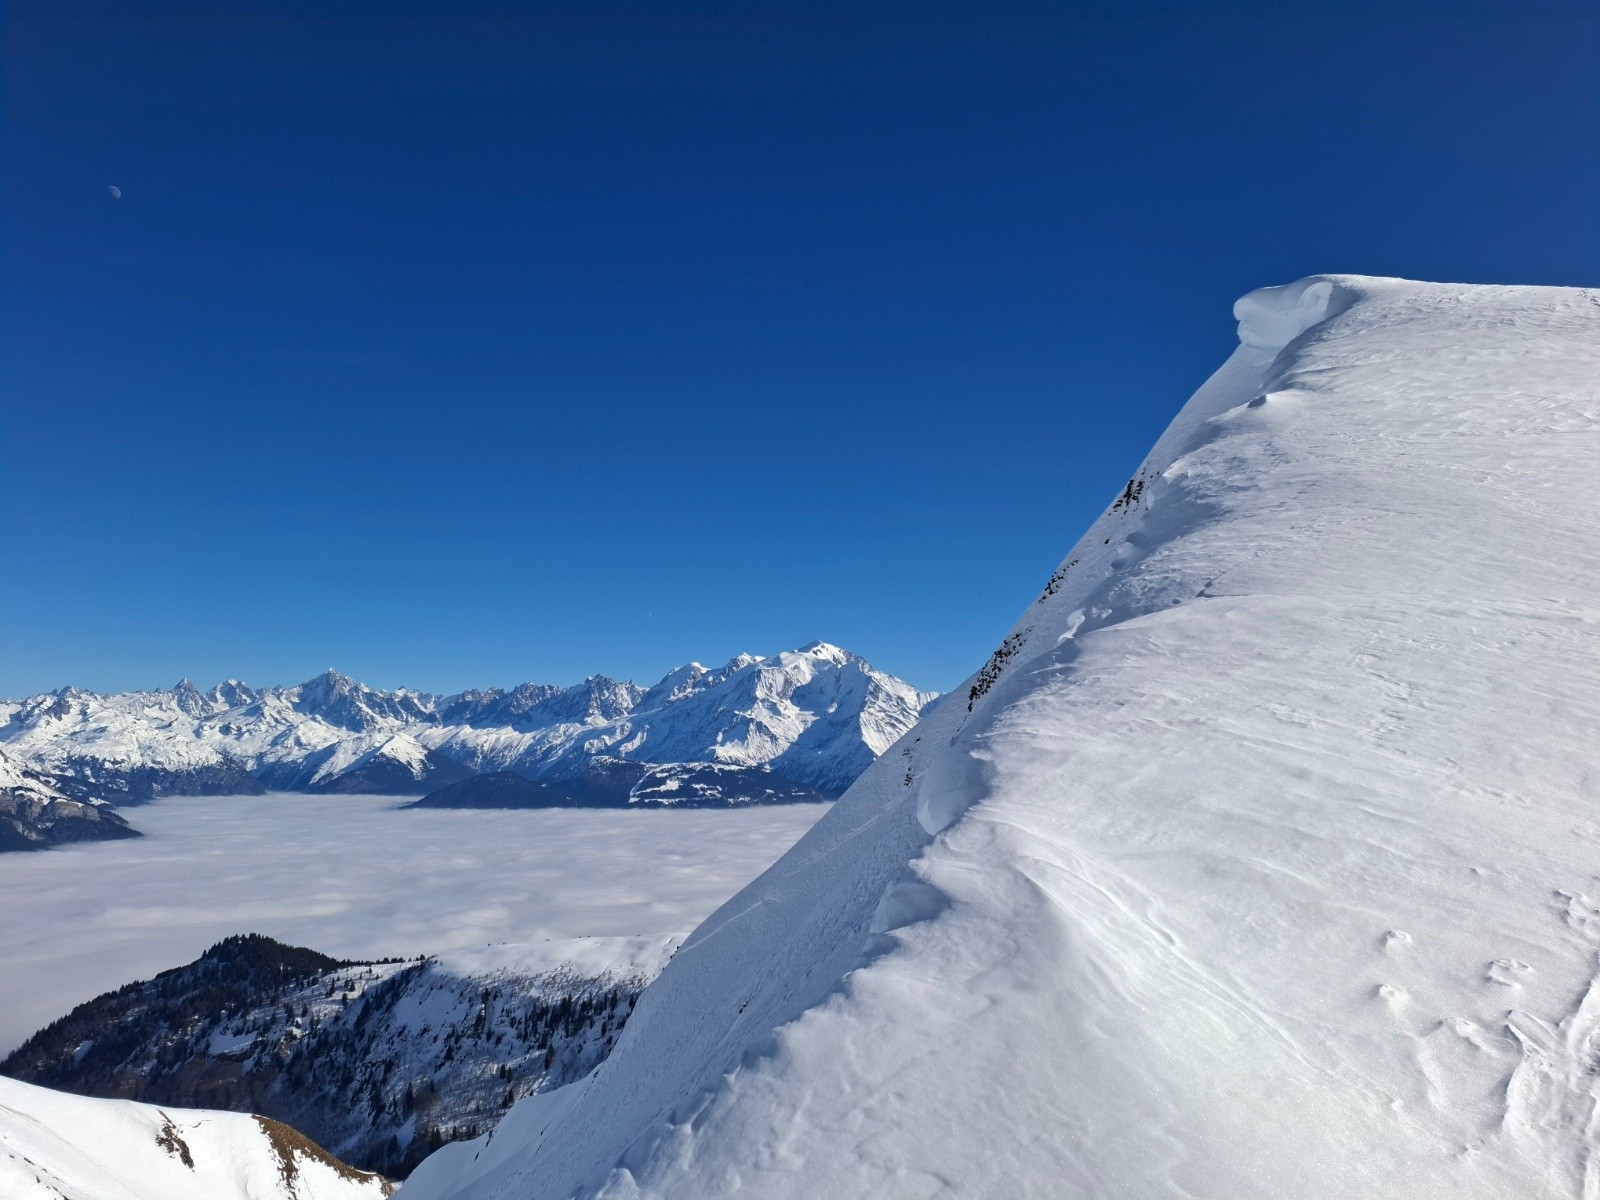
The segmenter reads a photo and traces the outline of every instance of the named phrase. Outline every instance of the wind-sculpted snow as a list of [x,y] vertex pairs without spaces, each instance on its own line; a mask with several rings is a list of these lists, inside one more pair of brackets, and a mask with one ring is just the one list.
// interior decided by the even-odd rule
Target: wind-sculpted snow
[[1242,346],[1186,406],[982,670],[880,759],[789,854],[706,921],[642,998],[611,1057],[587,1081],[517,1106],[490,1139],[425,1161],[402,1193],[407,1199],[1013,1197],[1220,1200],[1595,1197],[1600,954],[1599,800],[1591,748],[1600,706],[1600,293],[1557,289],[1450,286],[1327,275],[1241,301]]
[[232,680],[203,693],[185,679],[172,690],[104,696],[71,688],[17,702],[0,702],[0,745],[32,766],[75,777],[114,801],[131,802],[169,794],[259,793],[265,790],[423,794],[482,773],[506,770],[554,785],[588,785],[595,760],[627,760],[649,764],[706,763],[728,768],[765,768],[783,782],[835,797],[915,721],[932,698],[845,651],[821,642],[766,658],[742,655],[715,670],[692,663],[673,671],[651,690],[598,675],[570,688],[532,684],[446,696],[373,689],[331,670],[297,687],[254,689]]

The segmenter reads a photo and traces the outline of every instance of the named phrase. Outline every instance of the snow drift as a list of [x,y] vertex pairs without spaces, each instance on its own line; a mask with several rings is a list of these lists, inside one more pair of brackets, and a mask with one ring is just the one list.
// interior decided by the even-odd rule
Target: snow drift
[[1240,348],[1190,402],[983,668],[886,753],[796,848],[704,923],[642,998],[612,1056],[584,1082],[518,1105],[488,1142],[450,1148],[418,1169],[405,1200],[586,1197],[1042,1197],[1350,1200],[1354,1197],[1589,1197],[1599,1194],[1600,979],[1600,780],[1591,750],[1600,699],[1600,292],[1320,276],[1240,301]]

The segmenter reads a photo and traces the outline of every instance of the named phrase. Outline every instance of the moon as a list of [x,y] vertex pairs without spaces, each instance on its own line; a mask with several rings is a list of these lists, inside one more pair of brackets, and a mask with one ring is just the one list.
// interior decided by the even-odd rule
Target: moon
[[122,196],[122,191],[119,186],[111,185],[107,188],[109,193],[113,199],[120,199]]

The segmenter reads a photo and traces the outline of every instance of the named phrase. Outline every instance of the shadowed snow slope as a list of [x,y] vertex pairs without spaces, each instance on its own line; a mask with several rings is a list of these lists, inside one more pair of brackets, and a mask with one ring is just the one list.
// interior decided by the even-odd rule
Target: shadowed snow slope
[[1328,275],[1241,300],[1241,348],[1195,396],[984,668],[893,747],[788,855],[705,922],[643,997],[610,1059],[588,1080],[515,1109],[490,1143],[423,1164],[405,1197],[1050,1197],[1236,1200],[1595,1196],[1600,920],[1600,797],[1592,750],[1600,696],[1600,294],[1578,290],[1450,286]]

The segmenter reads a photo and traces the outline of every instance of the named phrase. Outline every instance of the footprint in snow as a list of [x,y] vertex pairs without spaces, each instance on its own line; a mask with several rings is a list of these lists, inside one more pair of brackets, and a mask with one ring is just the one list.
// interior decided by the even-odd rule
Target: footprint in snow
[[1381,939],[1381,949],[1388,953],[1403,949],[1413,941],[1412,936],[1402,930],[1388,930]]
[[1397,1008],[1409,999],[1408,995],[1404,990],[1386,983],[1376,985],[1374,992],[1375,997],[1382,999],[1392,1008]]

